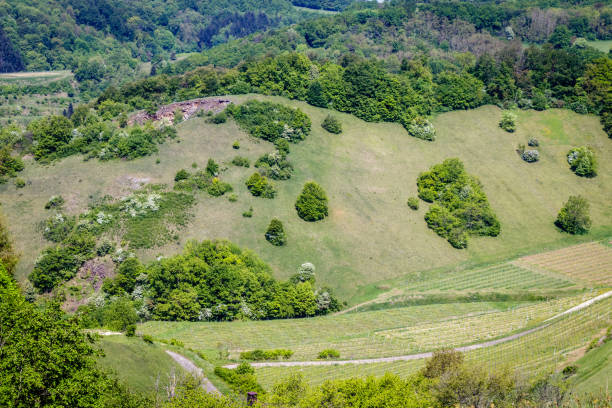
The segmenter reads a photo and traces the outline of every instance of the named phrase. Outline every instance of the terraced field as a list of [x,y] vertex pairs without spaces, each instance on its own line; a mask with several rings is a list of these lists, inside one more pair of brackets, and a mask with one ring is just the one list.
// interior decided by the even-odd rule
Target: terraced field
[[550,271],[562,274],[571,279],[577,280],[596,285],[612,286],[612,248],[596,242],[592,242],[557,250],[520,258],[516,263],[528,267],[536,267],[546,271]]
[[406,288],[406,292],[452,291],[470,291],[488,289],[522,290],[537,289],[555,289],[566,288],[577,285],[571,280],[532,271],[528,269],[520,267],[511,263],[504,263],[484,268],[451,273],[441,279],[422,282]]
[[492,339],[516,331],[532,327],[555,315],[580,303],[591,296],[585,294],[539,303],[506,304],[503,310],[491,303],[470,303],[420,306],[289,321],[240,322],[226,323],[187,323],[149,322],[140,327],[142,332],[164,339],[176,338],[194,349],[212,349],[221,342],[228,345],[232,357],[237,358],[240,351],[258,348],[288,348],[294,351],[293,360],[314,360],[322,349],[333,348],[338,350],[343,359],[386,357],[429,351],[444,347],[454,347]]
[[[546,327],[518,339],[487,348],[466,352],[466,361],[498,369],[512,366],[524,373],[536,374],[550,371],[562,364],[567,358],[569,353],[582,346],[598,335],[612,323],[612,297],[577,312],[563,316]],[[371,375],[380,376],[388,372],[403,376],[413,373],[423,365],[423,359],[397,362],[356,365],[340,365],[305,367],[265,367],[256,369],[257,380],[267,389],[290,374],[300,372],[309,384],[319,384],[326,380]]]

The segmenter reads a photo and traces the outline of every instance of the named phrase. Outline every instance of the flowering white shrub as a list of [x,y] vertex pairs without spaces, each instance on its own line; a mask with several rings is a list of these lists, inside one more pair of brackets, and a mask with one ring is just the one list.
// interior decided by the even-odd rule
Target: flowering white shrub
[[96,222],[101,225],[107,224],[111,222],[113,218],[111,214],[107,214],[101,211],[96,215]]
[[431,141],[435,141],[436,132],[433,124],[426,119],[420,116],[413,119],[408,125],[406,129],[411,136],[421,139]]
[[527,150],[523,152],[521,156],[523,160],[529,163],[535,162],[539,160],[539,151],[537,150]]
[[128,213],[132,217],[134,217],[159,210],[159,204],[158,204],[162,197],[160,194],[154,193],[148,194],[142,194],[126,197],[122,199],[123,203],[122,209]]

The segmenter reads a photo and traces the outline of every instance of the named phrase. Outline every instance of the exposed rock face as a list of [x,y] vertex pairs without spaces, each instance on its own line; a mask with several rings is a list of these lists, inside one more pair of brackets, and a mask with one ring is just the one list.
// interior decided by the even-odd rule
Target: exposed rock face
[[202,98],[186,101],[178,102],[163,106],[154,113],[156,114],[151,115],[144,111],[139,112],[130,117],[128,121],[129,125],[137,124],[141,125],[150,120],[157,121],[165,121],[171,123],[174,121],[174,113],[178,110],[182,111],[184,119],[188,119],[196,114],[200,111],[212,111],[213,113],[217,113],[223,110],[230,102],[229,100],[214,98]]

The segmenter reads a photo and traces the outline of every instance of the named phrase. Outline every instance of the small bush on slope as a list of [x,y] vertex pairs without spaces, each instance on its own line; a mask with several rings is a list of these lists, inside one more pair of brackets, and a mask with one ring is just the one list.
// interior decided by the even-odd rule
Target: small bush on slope
[[321,220],[327,216],[328,216],[328,200],[325,192],[316,182],[309,182],[305,184],[303,189],[295,204],[296,209],[299,217],[306,221],[316,221]]
[[439,235],[447,239],[454,248],[463,248],[467,246],[468,235],[498,236],[500,229],[500,224],[489,205],[487,198],[478,179],[466,173],[462,162],[458,159],[447,159],[441,164],[435,165],[428,171],[420,174],[417,180],[417,184],[419,195],[423,200],[434,203],[426,214],[425,219],[429,227]]
[[592,224],[589,214],[589,204],[586,199],[580,196],[570,196],[566,203],[559,212],[555,224],[562,230],[571,234],[583,234],[588,232]]
[[592,149],[583,145],[582,147],[572,148],[567,154],[567,160],[571,169],[576,175],[584,177],[592,177],[596,176],[598,164],[594,153]]
[[323,129],[327,130],[329,132],[334,134],[338,134],[342,132],[342,126],[340,121],[335,117],[331,115],[328,115],[323,121],[321,125]]
[[272,219],[269,225],[265,234],[265,237],[267,241],[276,246],[282,246],[286,244],[287,238],[282,224],[280,220],[276,219]]

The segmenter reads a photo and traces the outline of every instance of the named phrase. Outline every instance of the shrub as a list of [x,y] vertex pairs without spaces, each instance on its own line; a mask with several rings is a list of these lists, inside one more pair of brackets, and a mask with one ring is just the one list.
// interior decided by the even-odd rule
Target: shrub
[[596,176],[598,164],[594,153],[592,149],[586,146],[574,148],[567,153],[567,160],[572,170],[576,175],[584,177],[592,177]]
[[271,184],[265,176],[261,176],[258,172],[252,174],[250,178],[245,183],[248,189],[253,196],[273,199],[275,196],[276,192],[273,185]]
[[247,363],[243,363],[234,369],[230,369],[222,367],[217,367],[214,369],[214,373],[230,385],[233,391],[240,393],[253,392],[251,391],[262,393],[264,392],[263,388],[256,382],[256,378],[254,374],[254,369]]
[[62,207],[65,202],[65,201],[61,195],[56,195],[58,196],[52,196],[49,200],[45,205],[45,209],[60,208]]
[[291,178],[293,171],[293,167],[286,158],[286,154],[279,151],[266,154],[258,159],[255,164],[255,167],[259,168],[260,174],[275,180],[285,180]]
[[26,186],[26,181],[21,178],[16,178],[14,182],[16,188],[22,188]]
[[183,110],[177,109],[174,112],[174,118],[173,123],[176,124],[177,124],[183,121],[184,115],[182,111]]
[[274,142],[280,137],[292,142],[297,142],[304,139],[311,132],[311,122],[307,115],[300,110],[287,107],[281,104],[251,100],[239,106],[230,105],[227,109],[228,113],[236,120],[238,124],[250,134],[255,137]]
[[429,141],[434,141],[436,136],[436,132],[433,124],[424,117],[418,116],[410,121],[405,127],[408,133],[412,136],[421,139]]
[[238,198],[236,194],[230,194],[228,197],[228,201],[232,202],[236,202],[238,199]]
[[246,211],[242,213],[242,216],[246,218],[251,218],[253,215],[253,207],[250,207],[249,210]]
[[295,207],[300,218],[306,221],[316,221],[321,220],[327,216],[328,216],[328,200],[325,192],[316,182],[307,182],[304,186],[302,192],[295,203]]
[[[24,167],[23,161],[18,157],[13,157],[11,154],[11,150],[8,146],[4,146],[6,147],[0,149],[0,177],[5,176],[13,177],[16,173],[22,171]],[[2,182],[0,178],[0,183]]]
[[174,178],[175,182],[177,182],[188,179],[190,177],[190,173],[186,170],[184,169],[180,169],[176,174]]
[[454,350],[440,350],[434,352],[431,358],[427,360],[425,366],[422,370],[423,375],[427,378],[439,378],[444,374],[452,370],[455,370],[463,364],[464,359],[462,353]]
[[265,350],[258,349],[250,351],[240,353],[240,359],[255,361],[276,360],[282,357],[284,359],[289,359],[293,355],[293,351],[285,349]]
[[152,344],[153,344],[154,340],[152,336],[150,335],[144,335],[143,334],[142,339],[145,343]]
[[239,141],[234,141],[232,145],[232,148],[236,150],[240,149],[240,145]]
[[232,164],[233,164],[236,166],[244,167],[248,168],[250,167],[250,163],[248,159],[248,158],[240,156],[235,156],[232,160]]
[[267,241],[276,246],[281,246],[285,245],[287,240],[285,232],[281,221],[277,219],[272,219],[269,225],[265,234],[265,237]]
[[110,242],[106,241],[99,245],[99,246],[96,250],[96,254],[101,257],[115,252],[116,248],[114,244]]
[[205,170],[208,175],[213,176],[217,176],[219,172],[219,166],[213,159],[209,159],[207,163],[206,170]]
[[539,160],[539,151],[537,150],[525,150],[521,155],[522,159],[527,162],[529,163],[536,162]]
[[50,241],[58,243],[66,239],[73,230],[76,224],[76,217],[67,216],[63,214],[59,213],[46,220],[43,224],[43,234],[44,238]]
[[517,119],[516,115],[512,112],[508,111],[504,111],[502,114],[502,118],[499,123],[500,127],[508,132],[514,132],[516,129],[516,119]]
[[538,147],[539,145],[539,141],[536,139],[534,138],[530,138],[528,142],[528,146],[534,147]]
[[429,228],[433,229],[437,234],[447,239],[454,248],[466,248],[468,235],[497,236],[500,231],[500,224],[490,207],[479,180],[466,172],[463,163],[458,159],[447,159],[441,164],[435,165],[427,172],[421,173],[417,180],[417,185],[420,199],[434,203],[425,215],[425,219]]
[[332,359],[339,358],[340,354],[337,350],[333,349],[326,349],[321,351],[318,355],[318,359]]
[[207,120],[208,123],[217,124],[221,124],[226,122],[227,120],[227,114],[224,112],[226,111],[223,111],[211,117]]
[[591,226],[592,222],[589,213],[589,204],[586,199],[580,196],[570,196],[566,203],[559,212],[555,224],[562,230],[571,234],[582,234],[587,233]]
[[216,197],[224,195],[227,192],[233,191],[233,189],[231,185],[227,183],[223,182],[222,182],[217,178],[215,177],[207,188],[207,192],[211,195]]
[[419,208],[419,201],[417,197],[410,197],[407,201],[407,203],[408,207],[414,210],[418,210]]
[[290,147],[289,142],[285,139],[280,138],[276,140],[275,140],[274,144],[279,153],[280,153],[286,156],[286,155],[290,153]]
[[136,329],[136,325],[134,324],[132,324],[128,326],[127,325],[125,333],[126,337],[134,337],[135,335]]
[[342,131],[342,126],[340,121],[335,117],[331,115],[327,115],[325,119],[323,120],[321,124],[322,128],[333,134],[340,134]]

